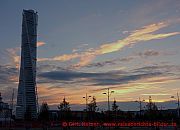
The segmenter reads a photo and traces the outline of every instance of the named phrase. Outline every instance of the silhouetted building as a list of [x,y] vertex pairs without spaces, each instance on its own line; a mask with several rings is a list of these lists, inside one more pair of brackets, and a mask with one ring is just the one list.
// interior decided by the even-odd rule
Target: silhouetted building
[[0,94],[0,121],[4,120],[11,117],[11,109],[9,107],[8,103],[4,103],[2,100],[1,93]]
[[54,120],[55,122],[55,120],[62,121],[64,120],[69,121],[85,121],[89,120],[98,121],[96,120],[101,119],[103,118],[101,113],[99,112],[87,111],[89,112],[85,111],[65,111],[53,110],[49,110],[49,112],[50,120]]
[[21,60],[20,71],[19,82],[17,99],[16,114],[16,118],[19,119],[23,119],[27,116],[29,117],[27,118],[36,119],[37,117],[37,98],[36,93],[37,95],[36,80],[36,57],[37,43],[37,12],[35,12],[32,10],[23,10],[22,30],[22,34],[21,53]]

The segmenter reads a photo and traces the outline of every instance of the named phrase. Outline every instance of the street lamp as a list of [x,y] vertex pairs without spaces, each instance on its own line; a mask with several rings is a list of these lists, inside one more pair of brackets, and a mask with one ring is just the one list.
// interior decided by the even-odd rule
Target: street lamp
[[92,96],[88,96],[86,92],[86,96],[82,98],[85,98],[86,102],[86,110],[87,112],[87,107],[88,99]]
[[101,93],[108,96],[108,111],[110,111],[110,104],[109,99],[111,94],[115,92],[113,91],[110,92],[108,87],[108,92],[106,93]]
[[180,117],[180,113],[179,108],[180,110],[179,104],[180,106],[179,99],[179,95],[177,91],[177,98],[176,98],[173,96],[170,97],[176,100],[177,100],[177,107],[178,119]]
[[142,106],[142,102],[146,101],[143,99],[142,101],[139,96],[139,100],[134,101],[138,103],[139,103],[140,112],[140,116],[141,116]]
[[[109,87],[108,90],[108,92],[107,93],[103,93],[101,94],[107,95],[108,99],[108,118],[110,122],[110,104],[109,99],[111,94],[115,92],[113,91],[109,91]],[[110,126],[109,129],[110,130]]]

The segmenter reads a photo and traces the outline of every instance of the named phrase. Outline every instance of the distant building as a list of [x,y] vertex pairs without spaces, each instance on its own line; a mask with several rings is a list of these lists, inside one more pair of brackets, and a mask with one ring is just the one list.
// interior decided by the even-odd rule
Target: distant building
[[37,118],[37,98],[36,93],[37,95],[36,82],[36,61],[37,53],[36,55],[37,45],[37,12],[34,12],[34,10],[23,10],[22,30],[22,34],[21,53],[21,59],[20,72],[18,90],[17,100],[16,113],[16,119],[25,119],[28,115],[28,118],[35,119]]
[[68,120],[81,121],[90,120],[94,119],[95,120],[102,119],[103,117],[102,113],[98,112],[94,112],[88,111],[89,112],[83,111],[65,111],[53,110],[49,110],[50,120],[56,120],[60,121],[64,120]]
[[9,107],[8,103],[4,103],[2,100],[1,93],[0,94],[0,121],[4,120],[11,117],[11,109]]

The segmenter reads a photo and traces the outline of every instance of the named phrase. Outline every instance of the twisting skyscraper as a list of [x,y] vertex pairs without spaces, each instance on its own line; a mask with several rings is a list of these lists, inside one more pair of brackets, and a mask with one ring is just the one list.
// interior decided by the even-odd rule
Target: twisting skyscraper
[[37,12],[35,12],[32,10],[23,10],[22,30],[21,57],[20,74],[19,78],[18,93],[17,98],[16,117],[18,119],[23,119],[27,117],[27,116],[33,119],[36,119],[37,117],[37,100],[36,96],[37,92],[36,83],[36,57],[37,43]]

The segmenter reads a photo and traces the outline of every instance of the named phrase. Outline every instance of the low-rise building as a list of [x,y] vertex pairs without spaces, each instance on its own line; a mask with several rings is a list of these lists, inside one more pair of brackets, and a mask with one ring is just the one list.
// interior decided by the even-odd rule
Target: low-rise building
[[8,103],[3,102],[2,100],[1,93],[0,94],[0,120],[4,120],[10,118],[11,118],[11,111],[12,111],[9,106]]

